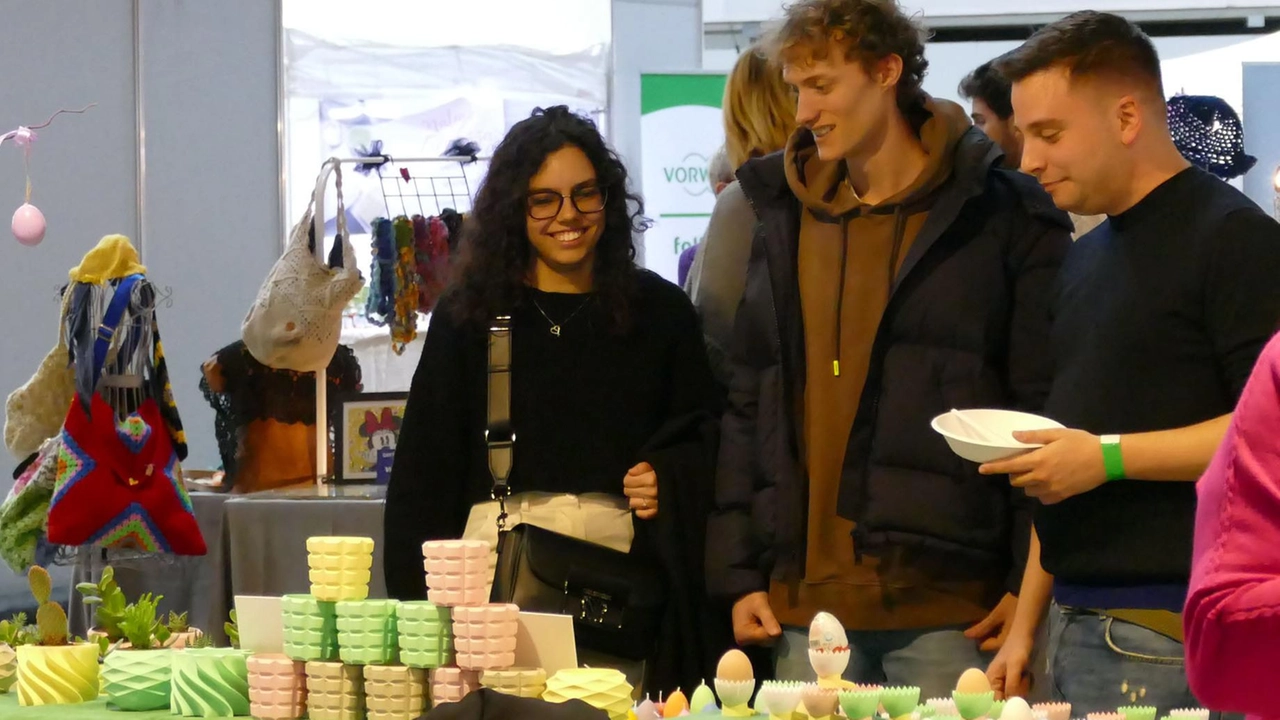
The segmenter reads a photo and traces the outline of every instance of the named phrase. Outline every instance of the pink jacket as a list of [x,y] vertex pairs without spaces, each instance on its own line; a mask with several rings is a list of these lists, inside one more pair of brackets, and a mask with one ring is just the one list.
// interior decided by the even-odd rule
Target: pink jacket
[[1192,691],[1203,704],[1216,710],[1253,713],[1252,720],[1280,720],[1280,335],[1265,347],[1238,404],[1225,439],[1198,485],[1198,502],[1191,584],[1184,615],[1187,673]]

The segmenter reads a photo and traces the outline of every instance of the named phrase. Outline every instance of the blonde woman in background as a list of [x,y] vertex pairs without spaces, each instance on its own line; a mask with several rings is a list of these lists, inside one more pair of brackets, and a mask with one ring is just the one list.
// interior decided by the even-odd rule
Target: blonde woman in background
[[[725,360],[735,312],[742,294],[756,219],[755,213],[735,180],[718,194],[709,225],[686,284],[702,322],[712,369],[722,389],[728,384]],[[725,132],[725,150],[730,167],[735,171],[749,159],[782,150],[796,126],[794,97],[783,81],[780,68],[773,66],[752,46],[739,57],[727,81],[723,104]]]

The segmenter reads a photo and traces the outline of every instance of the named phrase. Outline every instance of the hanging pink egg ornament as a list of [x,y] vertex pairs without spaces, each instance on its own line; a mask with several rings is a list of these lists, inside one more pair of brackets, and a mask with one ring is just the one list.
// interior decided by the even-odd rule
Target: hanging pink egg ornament
[[[26,246],[36,246],[43,240],[46,230],[46,221],[41,211],[29,203],[31,190],[29,177],[27,183],[27,202],[20,206],[14,214],[11,224],[11,230],[18,242]],[[34,130],[21,125],[17,130],[10,134],[15,143],[24,148],[25,159],[29,162],[31,148],[38,135]]]
[[28,203],[23,203],[13,215],[11,226],[12,233],[19,243],[25,246],[36,246],[43,240],[46,230],[46,219],[39,209]]

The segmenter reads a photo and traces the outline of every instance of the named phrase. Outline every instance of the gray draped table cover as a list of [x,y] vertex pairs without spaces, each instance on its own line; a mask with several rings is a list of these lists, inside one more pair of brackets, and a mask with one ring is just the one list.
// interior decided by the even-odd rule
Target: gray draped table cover
[[360,536],[372,538],[375,542],[369,598],[386,598],[386,590],[382,564],[384,486],[356,485],[330,485],[322,489],[310,488],[270,491],[234,497],[226,502],[226,519],[230,543],[230,576],[233,595],[266,595],[305,594],[310,592],[306,539],[313,536]]
[[[78,551],[72,582],[96,582],[105,563],[113,566],[117,582],[130,602],[146,592],[164,596],[160,604],[161,613],[188,611],[191,625],[210,634],[217,644],[226,646],[224,626],[234,605],[234,595],[262,595],[309,594],[306,538],[317,535],[368,536],[376,541],[369,598],[387,597],[382,562],[384,486],[328,485],[323,488],[312,487],[239,495],[191,492],[192,504],[209,552],[203,557],[154,556],[104,561],[100,550],[83,548]],[[72,633],[83,636],[92,625],[92,612],[85,607],[78,592],[72,590],[69,615]]]

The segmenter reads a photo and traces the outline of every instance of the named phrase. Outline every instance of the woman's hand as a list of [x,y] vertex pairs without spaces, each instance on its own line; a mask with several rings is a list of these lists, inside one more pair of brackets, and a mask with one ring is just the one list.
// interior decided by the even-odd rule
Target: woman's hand
[[651,465],[646,462],[641,462],[629,470],[624,480],[624,495],[629,498],[629,505],[639,519],[650,520],[656,517],[658,512],[658,490],[656,474]]

